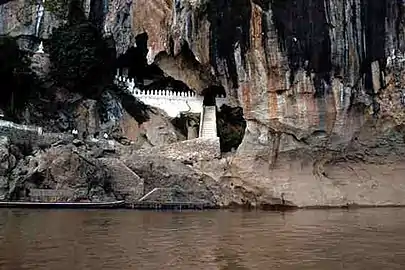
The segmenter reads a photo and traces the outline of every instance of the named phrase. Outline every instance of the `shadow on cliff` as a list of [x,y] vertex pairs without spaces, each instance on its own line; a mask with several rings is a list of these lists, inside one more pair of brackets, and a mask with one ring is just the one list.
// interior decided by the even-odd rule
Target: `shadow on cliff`
[[67,23],[54,30],[47,45],[49,49],[50,60],[52,64],[51,69],[51,77],[54,85],[62,87],[73,93],[77,93],[81,95],[85,98],[96,99],[99,103],[99,107],[103,110],[103,93],[109,92],[119,100],[123,108],[140,124],[150,119],[149,114],[155,112],[137,99],[127,91],[124,85],[115,85],[113,81],[115,73],[116,51],[113,38],[104,37],[101,32],[100,25],[100,20],[101,12],[96,12],[101,6],[93,7],[97,10],[93,12],[88,20],[81,6],[80,1],[71,1],[69,8],[69,13]]
[[150,113],[157,114],[156,110],[145,104],[141,101],[135,97],[129,92],[126,89],[124,85],[111,85],[110,91],[119,99],[122,106],[128,114],[134,118],[139,124],[146,122],[150,119]]
[[3,86],[0,92],[0,107],[3,109],[5,116],[11,120],[16,120],[19,114],[27,103],[29,99],[35,96],[42,91],[37,76],[31,71],[30,66],[31,62],[28,53],[19,49],[17,39],[9,36],[0,36],[0,78]]

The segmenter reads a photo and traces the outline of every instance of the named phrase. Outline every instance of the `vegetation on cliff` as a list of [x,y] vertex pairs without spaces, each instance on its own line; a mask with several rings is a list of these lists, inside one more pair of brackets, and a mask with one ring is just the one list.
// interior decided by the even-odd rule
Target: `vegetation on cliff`
[[114,49],[110,49],[107,41],[102,35],[94,24],[87,20],[81,9],[73,5],[70,8],[68,23],[54,30],[49,41],[49,49],[50,59],[52,63],[51,74],[52,78],[60,85],[72,91],[81,93],[90,96],[98,96],[104,89],[106,85],[111,82],[113,72],[113,63],[115,54]]
[[[88,98],[94,99],[98,101],[99,113],[103,122],[107,122],[111,113],[119,115],[118,111],[121,106],[140,123],[147,121],[148,117],[146,106],[138,101],[130,94],[126,92],[124,85],[117,85],[113,83],[113,77],[115,73],[115,48],[113,44],[110,44],[110,40],[104,37],[97,22],[87,18],[84,13],[80,4],[72,1],[69,7],[69,11],[66,23],[53,31],[48,43],[50,60],[52,64],[50,76],[55,84],[72,92],[78,93]],[[120,101],[120,106],[111,106],[111,97]]]
[[6,117],[15,118],[17,114],[25,105],[31,95],[38,91],[39,87],[37,78],[30,69],[30,59],[26,53],[19,49],[16,39],[8,36],[0,36],[0,76],[3,86],[2,91],[0,91],[0,107],[4,110]]

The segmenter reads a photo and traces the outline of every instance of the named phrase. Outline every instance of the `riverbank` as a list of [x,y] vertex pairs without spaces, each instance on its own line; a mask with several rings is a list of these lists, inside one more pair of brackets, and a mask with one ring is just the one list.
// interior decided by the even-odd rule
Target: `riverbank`
[[7,209],[50,209],[61,210],[66,209],[87,210],[91,209],[96,210],[103,210],[107,209],[114,210],[154,211],[183,211],[185,210],[200,211],[214,210],[247,211],[286,212],[302,210],[306,211],[321,210],[355,210],[366,209],[405,208],[405,205],[360,205],[354,204],[338,206],[309,206],[301,207],[281,205],[263,205],[259,206],[243,205],[230,205],[222,207],[210,204],[202,203],[194,203],[186,202],[180,203],[166,202],[153,202],[135,203],[115,202],[88,203],[88,205],[84,205],[81,203],[54,203],[22,202],[0,202],[0,208]]
[[15,132],[5,131],[0,141],[1,162],[0,201],[83,201],[96,202],[123,201],[132,208],[164,209],[165,202],[171,208],[180,208],[174,205],[178,202],[190,205],[181,208],[226,208],[230,207],[275,210],[281,209],[382,207],[405,206],[405,187],[402,182],[405,171],[405,149],[401,132],[380,133],[372,140],[365,141],[364,137],[358,136],[358,140],[352,142],[346,153],[328,151],[316,152],[305,149],[280,152],[274,165],[258,157],[258,152],[246,153],[246,144],[237,153],[222,155],[219,150],[219,140],[195,139],[141,149],[132,144],[123,144],[115,140],[98,139],[80,140],[63,133],[37,133],[31,136],[32,130],[19,129]]

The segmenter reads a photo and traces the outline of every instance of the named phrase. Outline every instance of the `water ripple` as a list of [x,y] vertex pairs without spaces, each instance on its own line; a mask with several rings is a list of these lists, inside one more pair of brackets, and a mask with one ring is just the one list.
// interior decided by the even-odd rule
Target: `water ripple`
[[405,209],[364,209],[352,211],[300,211],[285,213],[212,211],[202,212],[157,212],[111,211],[0,210],[0,269],[12,270],[17,269],[51,269],[55,270],[141,269],[199,269],[210,270],[280,269],[284,270],[297,269],[325,270],[344,269],[354,270],[361,269],[373,270],[390,269],[402,269],[405,264]]

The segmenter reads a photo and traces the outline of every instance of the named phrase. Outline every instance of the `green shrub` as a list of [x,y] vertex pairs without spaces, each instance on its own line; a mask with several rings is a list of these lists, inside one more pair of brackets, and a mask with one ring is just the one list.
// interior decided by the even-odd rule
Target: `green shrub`
[[[67,19],[68,17],[69,3],[70,5],[71,0],[47,0],[43,3],[46,11],[50,12],[54,16],[59,19]],[[42,0],[30,0],[30,4],[36,6]]]
[[25,52],[20,50],[16,41],[14,38],[7,36],[0,36],[0,76],[3,86],[0,92],[0,107],[5,111],[7,116],[14,118],[19,110],[23,108],[31,95],[35,94],[38,87],[38,81],[35,75],[30,68],[30,59]]
[[51,75],[58,84],[72,91],[79,92],[91,96],[97,96],[103,90],[103,86],[111,80],[112,59],[112,55],[107,43],[94,25],[87,21],[79,21],[64,25],[59,28],[54,30],[50,38],[49,47],[50,59],[52,64]]

